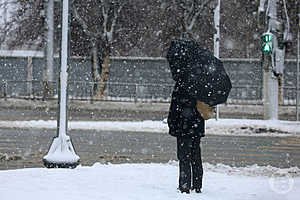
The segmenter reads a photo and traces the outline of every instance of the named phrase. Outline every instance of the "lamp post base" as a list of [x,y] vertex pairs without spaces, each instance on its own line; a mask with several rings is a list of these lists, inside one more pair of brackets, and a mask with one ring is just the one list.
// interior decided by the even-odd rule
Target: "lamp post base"
[[43,159],[44,166],[48,168],[75,168],[79,165],[80,161],[80,157],[76,154],[70,138],[70,137],[66,135],[63,137],[58,137],[54,138],[48,153]]

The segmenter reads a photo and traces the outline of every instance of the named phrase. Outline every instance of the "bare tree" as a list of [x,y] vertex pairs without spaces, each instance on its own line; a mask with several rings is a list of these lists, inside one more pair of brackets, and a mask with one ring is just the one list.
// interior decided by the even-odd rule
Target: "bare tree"
[[[138,5],[138,1],[132,1],[110,0],[95,0],[79,1],[73,0],[73,19],[70,24],[71,44],[71,55],[78,55],[83,56],[92,55],[92,75],[94,83],[103,83],[94,85],[94,91],[96,95],[103,96],[109,74],[109,56],[113,53],[123,55],[128,55],[127,51],[134,46],[143,30],[139,27],[140,22],[143,18]],[[27,47],[42,50],[45,45],[45,39],[44,34],[46,30],[45,21],[45,0],[31,0],[27,1],[21,0],[15,0],[11,2],[16,8],[12,14],[12,18],[4,27],[0,29],[1,32],[0,41],[6,41],[10,48]],[[54,46],[58,47],[60,32],[59,26],[61,14],[59,9],[55,8],[55,23]],[[58,2],[55,6],[59,6]]]
[[[109,59],[112,50],[112,46],[115,38],[114,38],[116,30],[117,21],[123,8],[126,1],[118,0],[120,1],[99,0],[101,1],[85,1],[84,6],[82,1],[75,2],[73,5],[73,13],[76,20],[78,21],[82,28],[84,33],[88,36],[91,44],[92,50],[92,77],[95,84],[93,88],[95,94],[99,96],[99,97],[103,97],[109,75],[110,62]],[[101,64],[102,64],[104,57],[104,66],[102,70]],[[101,83],[101,87],[97,87],[99,82]],[[101,51],[98,49],[101,47]]]
[[42,47],[42,41],[44,29],[44,17],[45,19],[44,10],[44,5],[42,0],[32,0],[26,1],[16,0],[14,1],[10,1],[9,4],[10,7],[14,7],[15,9],[11,11],[10,15],[13,16],[8,19],[6,24],[1,28],[1,42],[7,41],[6,42],[10,48],[20,46],[24,47],[29,46],[31,47],[35,45],[37,49]]
[[216,3],[218,3],[214,0],[170,0],[172,1],[167,1],[167,9],[173,9],[176,11],[180,26],[181,38],[188,38],[198,40],[199,36],[195,30],[197,22],[201,16],[206,16],[204,17],[208,18],[207,11],[211,10],[211,11],[216,7]]
[[145,6],[140,8],[149,15],[148,16],[144,24],[145,32],[143,36],[137,45],[139,50],[138,53],[142,56],[146,55],[149,56],[163,56],[167,51],[171,40],[183,38],[187,38],[200,41],[205,46],[212,46],[213,42],[212,36],[214,32],[213,19],[213,11],[216,1],[214,0],[206,1],[202,0],[198,1],[184,0],[156,0],[148,2]]
[[[6,22],[1,30],[2,34],[0,39],[1,43],[5,41],[9,49],[10,48],[14,48],[16,47],[41,49],[45,47],[44,32],[46,30],[44,24],[45,20],[44,1],[40,0],[35,1],[13,1],[5,2],[7,7],[8,6],[16,9],[11,9],[10,18]],[[52,75],[45,64],[43,71],[43,90],[44,98],[50,97],[52,93],[51,84],[49,79]]]
[[[85,56],[92,55],[93,49],[97,49],[98,55],[93,57],[98,60],[98,67],[94,67],[95,71],[94,80],[98,77],[98,81],[101,81],[101,63],[104,62],[107,47],[110,46],[110,55],[135,56],[162,56],[168,47],[169,41],[173,39],[178,39],[182,37],[189,37],[197,40],[207,47],[212,47],[213,41],[212,36],[214,32],[213,17],[213,9],[215,5],[215,0],[199,0],[195,1],[189,0],[155,0],[151,1],[141,0],[119,1],[121,0],[103,0],[105,6],[104,10],[107,16],[107,33],[111,33],[112,35],[103,40],[104,34],[103,29],[104,20],[101,0],[74,0],[73,4],[77,12],[82,21],[78,20],[74,12],[70,25],[71,43],[71,55]],[[221,4],[221,57],[259,57],[259,43],[257,42],[259,33],[255,17],[259,0],[247,0],[244,2],[237,0],[224,0]],[[43,41],[45,19],[44,0],[1,0],[3,6],[3,2],[8,2],[16,9],[12,9],[10,15],[11,17],[3,27],[0,27],[0,42],[8,44],[10,48],[28,47],[40,50],[44,47],[44,39]],[[293,38],[296,38],[298,5],[299,1],[288,1],[287,8],[290,15],[290,25]],[[55,20],[54,49],[56,49],[60,40],[60,32],[59,25],[61,16],[59,7],[60,3],[56,3],[55,8]],[[111,27],[114,13],[118,11],[119,5],[123,5],[117,18],[112,32]],[[286,49],[291,51],[287,56],[295,56],[296,52],[295,43],[292,43],[293,48]],[[240,44],[247,43],[242,51]],[[111,38],[111,43],[106,43]],[[97,35],[97,37],[93,37],[89,35]]]

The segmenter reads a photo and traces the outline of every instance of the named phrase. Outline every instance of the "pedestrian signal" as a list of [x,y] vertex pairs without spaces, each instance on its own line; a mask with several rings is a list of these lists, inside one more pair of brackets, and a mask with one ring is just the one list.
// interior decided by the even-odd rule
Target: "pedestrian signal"
[[264,33],[262,36],[262,49],[263,53],[268,54],[272,54],[273,45],[272,44],[272,34],[270,33]]

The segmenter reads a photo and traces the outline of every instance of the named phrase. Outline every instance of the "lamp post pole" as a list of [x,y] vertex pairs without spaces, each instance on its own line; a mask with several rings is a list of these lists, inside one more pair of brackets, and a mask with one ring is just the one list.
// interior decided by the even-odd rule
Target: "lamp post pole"
[[[220,7],[221,1],[219,0],[217,0],[217,5],[214,11],[214,21],[216,32],[214,35],[214,56],[217,58],[219,58],[219,54],[220,40]],[[220,119],[219,118],[219,107],[217,104],[216,109],[216,120]]]
[[69,44],[68,38],[69,26],[69,0],[62,0],[62,30],[61,53],[61,63],[59,83],[59,102],[58,126],[57,133],[58,131],[58,136],[54,139],[47,155],[43,159],[45,166],[49,168],[74,168],[78,165],[80,161],[80,157],[76,153],[72,144],[71,139],[67,134],[67,121],[68,123],[67,114],[67,97],[68,70]]

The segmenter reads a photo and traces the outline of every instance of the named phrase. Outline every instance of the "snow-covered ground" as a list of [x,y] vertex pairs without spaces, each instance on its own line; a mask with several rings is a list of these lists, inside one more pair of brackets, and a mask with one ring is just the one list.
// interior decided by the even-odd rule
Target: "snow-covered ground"
[[[132,164],[104,165],[97,163],[90,167],[84,167],[80,166],[75,169],[51,169],[41,168],[0,171],[0,178],[1,182],[0,193],[0,200],[51,200],[56,199],[60,200],[64,199],[77,200],[94,200],[98,199],[105,200],[168,200],[184,199],[191,200],[195,199],[216,200],[255,200],[259,199],[268,200],[298,200],[300,196],[300,177],[292,177],[293,170],[288,171],[277,169],[270,175],[266,175],[256,174],[257,171],[271,171],[275,169],[266,167],[262,169],[256,165],[249,168],[232,168],[224,166],[215,166],[208,164],[204,165],[205,174],[204,175],[203,192],[199,194],[193,192],[190,194],[181,194],[177,190],[178,163],[173,162],[166,164]],[[300,169],[294,169],[299,172]]]
[[[291,121],[267,120],[254,120],[232,119],[219,119],[217,122],[215,119],[211,119],[206,122],[206,134],[223,135],[240,135],[263,136],[293,136],[300,137],[300,122]],[[127,121],[129,122],[121,121],[70,121],[68,125],[69,129],[93,130],[112,131],[123,131],[146,132],[157,132],[168,133],[168,127],[165,121],[143,121],[137,122]],[[56,129],[57,123],[55,120],[51,121],[0,121],[0,128],[29,128],[52,129]]]
[[[112,164],[106,165],[97,163],[90,167],[80,166],[75,169],[51,169],[41,168],[0,171],[0,200],[33,200],[37,199],[50,200],[56,199],[87,200],[99,199],[104,200],[148,200],[200,199],[211,200],[255,200],[259,199],[270,200],[298,200],[300,195],[300,169],[296,167],[285,169],[280,169],[269,166],[259,166],[255,165],[241,168],[232,167],[220,164],[216,165],[204,163],[204,180],[203,193],[182,194],[177,191],[178,167],[178,162],[171,162],[167,164]],[[300,123],[288,121],[274,121],[221,119],[217,120],[208,120],[206,128],[208,134],[213,134],[281,136],[300,136]],[[121,122],[104,121],[100,122],[82,121],[70,121],[68,129],[87,129],[113,131],[159,132],[168,133],[168,127],[166,123],[161,121]],[[56,129],[57,121],[0,121],[0,128],[29,128]]]

